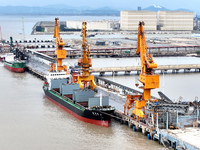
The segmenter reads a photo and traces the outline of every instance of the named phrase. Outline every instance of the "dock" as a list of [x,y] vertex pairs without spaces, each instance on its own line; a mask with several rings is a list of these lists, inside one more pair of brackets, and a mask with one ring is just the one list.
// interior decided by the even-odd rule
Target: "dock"
[[31,74],[32,74],[37,77],[41,79],[41,80],[45,80],[46,77],[45,77],[48,70],[47,65],[46,67],[43,63],[44,66],[42,66],[38,67],[39,63],[37,62],[33,62],[35,63],[29,63],[25,66],[27,67],[26,70],[27,71]]
[[[158,71],[160,71],[160,73],[166,73],[170,71],[173,73],[184,72],[184,73],[189,72],[193,70],[193,72],[200,72],[200,65],[198,64],[191,64],[187,65],[160,65],[156,68],[153,70]],[[124,72],[125,75],[126,73],[126,75],[131,73],[132,72],[137,72],[135,73],[139,74],[141,69],[140,66],[128,66],[126,67],[110,67],[98,68],[94,68],[90,71],[93,73],[100,73],[98,74],[102,76],[106,73],[118,74],[120,72]]]
[[115,115],[119,118],[121,118],[122,119],[118,119],[122,125],[123,124],[127,125],[135,132],[142,132],[143,135],[147,136],[147,139],[155,140],[159,142],[158,143],[163,145],[164,147],[168,148],[170,147],[176,150],[183,150],[181,149],[190,150],[199,150],[200,148],[200,143],[199,145],[200,137],[200,128],[196,127],[191,127],[175,129],[160,129],[159,130],[158,125],[152,126],[148,126],[142,122],[140,122],[136,120],[131,117],[127,116],[122,113],[118,111],[114,111]]
[[[184,56],[187,54],[195,53],[200,47],[200,45],[194,45],[192,46],[166,46],[152,47],[148,47],[149,52],[155,56]],[[123,47],[121,48],[100,48],[90,49],[90,56],[103,57],[137,57],[139,56],[135,55],[135,50],[136,52],[137,47]],[[73,58],[80,57],[81,55],[81,49],[70,49],[72,50],[67,50],[67,57],[69,58]],[[43,53],[50,56],[55,57],[54,51],[52,50],[40,50],[40,53]]]
[[[145,123],[137,120],[133,117],[129,115],[124,114],[122,109],[118,109],[114,111],[112,118],[117,120],[123,125],[127,125],[135,132],[142,132],[143,135],[147,136],[147,139],[157,140],[158,142],[166,147],[170,147],[176,149],[187,149],[196,150],[200,149],[200,145],[199,145],[198,141],[200,141],[200,128],[180,128],[180,122],[181,118],[178,114],[178,111],[183,110],[190,109],[184,104],[179,104],[177,103],[172,105],[168,104],[161,106],[157,106],[164,108],[164,111],[167,115],[164,119],[159,119],[158,114],[155,121],[151,124]],[[119,100],[123,95],[124,99],[127,93],[141,94],[141,92],[114,82],[101,77],[95,76],[95,81],[100,89],[104,91],[108,96],[111,93],[116,96],[114,98],[118,97]],[[43,80],[45,80],[45,76],[48,70],[48,65],[41,60],[49,60],[45,58],[45,54],[41,55],[38,53],[32,53],[32,51],[29,51],[30,57],[29,58],[29,62],[27,65],[27,70],[34,75]],[[190,66],[185,65],[182,69],[198,69],[198,73],[199,71],[200,65],[188,65]],[[176,128],[171,129],[169,124],[171,119],[176,119],[173,121],[177,122],[172,126]],[[172,66],[164,66],[159,70],[172,70]],[[173,107],[172,112],[165,111]],[[123,101],[119,102],[122,108],[123,106]],[[181,67],[178,65],[176,65],[180,71]],[[195,120],[195,116],[193,116],[192,120]],[[195,139],[194,141],[190,141],[191,139]],[[140,67],[136,68],[140,70]],[[159,99],[155,97],[151,98]],[[50,60],[53,61],[53,59]],[[127,72],[127,67],[126,70]]]
[[[165,73],[171,72],[172,73],[181,73],[196,72],[200,72],[200,65],[198,64],[189,64],[187,65],[160,65],[156,68],[155,69],[156,72]],[[101,76],[105,75],[105,73],[111,73],[112,75],[116,75],[119,73],[123,73],[126,75],[128,75],[134,72],[134,73],[139,74],[141,69],[140,66],[127,66],[125,67],[112,67],[96,68],[92,68],[90,72],[93,73],[99,73],[100,77]],[[36,51],[31,49],[25,49],[27,50],[22,50],[22,52],[29,56],[33,58],[35,57],[39,59],[45,60],[50,62],[54,62],[56,60],[52,57],[45,54],[47,53],[41,53],[40,51]]]
[[200,138],[200,128],[196,128],[190,127],[189,128],[185,128],[173,130],[169,130],[163,129],[164,130],[159,130],[154,138],[158,140],[160,139],[160,144],[162,144],[166,147],[170,147],[168,146],[174,147],[174,149],[180,149],[195,150],[199,150],[200,148],[200,142],[199,144]]

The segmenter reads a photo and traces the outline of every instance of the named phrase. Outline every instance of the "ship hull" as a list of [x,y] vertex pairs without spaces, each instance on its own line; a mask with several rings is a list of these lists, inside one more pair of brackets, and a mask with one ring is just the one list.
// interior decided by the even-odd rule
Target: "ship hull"
[[13,72],[22,73],[25,71],[25,63],[19,63],[21,64],[17,63],[14,63],[4,62],[4,67]]
[[[101,126],[108,127],[110,123],[111,117],[105,114],[105,113],[101,113],[100,111],[91,110],[87,109],[83,109],[78,106],[72,102],[65,100],[63,100],[62,96],[60,96],[56,94],[51,91],[47,90],[44,89],[45,95],[48,99],[70,114],[76,118],[82,121],[93,124]],[[110,114],[114,111],[113,110],[105,112],[109,114]]]

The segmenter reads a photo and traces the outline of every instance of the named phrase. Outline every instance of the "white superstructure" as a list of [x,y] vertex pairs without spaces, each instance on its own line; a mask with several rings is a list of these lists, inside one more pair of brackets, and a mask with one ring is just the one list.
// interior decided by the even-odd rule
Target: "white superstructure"
[[52,80],[59,79],[67,79],[65,80],[69,83],[71,83],[71,74],[68,73],[67,75],[65,71],[59,71],[61,72],[58,71],[56,72],[48,72],[46,76],[47,83],[50,85],[48,87],[50,91],[52,86],[51,83],[52,85]]
[[13,62],[15,59],[14,60],[15,56],[13,53],[6,53],[5,57],[5,61],[9,62]]

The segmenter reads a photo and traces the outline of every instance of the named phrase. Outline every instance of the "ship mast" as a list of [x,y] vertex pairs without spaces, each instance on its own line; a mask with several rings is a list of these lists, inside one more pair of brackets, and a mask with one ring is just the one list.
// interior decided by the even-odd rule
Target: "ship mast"
[[66,44],[62,41],[64,40],[60,37],[59,28],[58,20],[60,19],[56,18],[55,19],[55,25],[54,34],[54,38],[56,38],[56,46],[55,55],[57,56],[56,59],[57,65],[53,64],[51,64],[50,72],[51,71],[63,71],[61,70],[67,71],[67,66],[66,66],[62,64],[62,60],[66,58],[67,53],[66,50],[63,49],[63,46]]
[[14,38],[10,37],[10,46],[9,53],[14,53],[13,48],[13,39]]
[[79,76],[78,74],[77,82],[79,85],[81,89],[86,88],[96,89],[96,83],[94,81],[94,75],[90,75],[90,67],[92,67],[92,61],[90,57],[90,53],[89,46],[87,42],[86,35],[87,35],[86,33],[87,29],[86,27],[87,23],[85,22],[83,22],[82,31],[82,58],[79,60],[78,65],[82,67],[82,72]]

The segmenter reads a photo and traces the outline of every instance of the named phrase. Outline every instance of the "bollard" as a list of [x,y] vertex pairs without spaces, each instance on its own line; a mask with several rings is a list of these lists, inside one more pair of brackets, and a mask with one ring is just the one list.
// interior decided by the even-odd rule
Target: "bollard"
[[136,131],[135,126],[133,126],[133,131]]
[[148,133],[147,135],[147,139],[149,140],[150,139],[150,135]]

